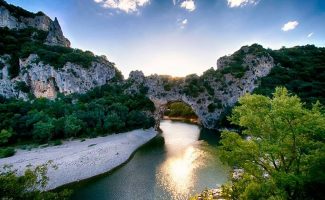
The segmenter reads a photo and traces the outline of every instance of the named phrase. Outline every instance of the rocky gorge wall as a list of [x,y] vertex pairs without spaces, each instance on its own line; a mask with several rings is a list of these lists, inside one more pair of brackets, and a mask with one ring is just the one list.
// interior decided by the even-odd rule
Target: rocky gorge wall
[[[238,99],[240,97],[247,93],[251,93],[259,84],[259,79],[269,74],[274,65],[273,58],[267,53],[260,55],[249,53],[249,47],[242,47],[240,50],[244,56],[241,61],[245,71],[241,77],[237,77],[230,72],[225,72],[237,58],[233,55],[220,58],[217,63],[217,70],[210,69],[201,76],[191,75],[181,78],[177,78],[169,76],[155,75],[146,76],[140,71],[135,71],[131,72],[129,78],[122,83],[128,86],[125,92],[130,94],[139,93],[145,93],[148,98],[153,102],[156,108],[155,117],[158,126],[168,103],[171,102],[181,101],[189,105],[197,115],[201,124],[205,127],[210,129],[217,128],[217,122],[224,111],[230,107],[234,106]],[[10,98],[19,98],[28,99],[28,93],[32,94],[36,97],[43,97],[53,99],[60,93],[66,95],[74,93],[84,93],[93,88],[107,84],[116,76],[116,69],[113,64],[103,58],[100,62],[94,62],[87,68],[68,62],[62,68],[57,69],[40,61],[37,55],[33,54],[25,59],[20,59],[20,74],[11,80],[8,71],[9,66],[6,61],[11,57],[6,55],[0,57],[0,64],[5,67],[0,68],[0,95]],[[201,90],[195,95],[187,93],[188,87],[196,87],[201,84]],[[29,92],[23,91],[18,85],[23,85],[29,89]],[[196,80],[193,86],[193,80]]]
[[[0,57],[0,62],[3,66],[0,70],[0,95],[10,98],[19,98],[28,99],[28,93],[33,94],[36,98],[43,97],[53,99],[60,93],[66,95],[74,93],[83,93],[95,87],[107,84],[116,76],[116,69],[113,64],[103,58],[98,62],[92,62],[91,66],[85,68],[69,62],[64,65],[63,68],[57,69],[50,65],[46,64],[39,60],[37,55],[33,54],[25,59],[20,59],[20,72],[18,76],[12,79],[11,80],[8,71],[9,66],[6,61],[9,57],[8,55]],[[23,85],[29,89],[29,92],[24,92],[18,85]]]
[[12,5],[7,4],[4,0],[0,0],[0,27],[2,28],[6,27],[10,29],[24,29],[30,27],[38,29],[38,30],[47,31],[48,33],[45,43],[49,45],[57,45],[66,47],[70,47],[70,41],[66,38],[64,36],[57,18],[53,21],[50,17],[41,12],[34,14]]
[[[210,91],[205,89],[195,96],[190,95],[184,92],[189,85],[188,81],[189,77],[181,78],[175,78],[168,76],[153,75],[145,77],[141,71],[134,71],[130,73],[129,80],[130,86],[127,92],[132,93],[136,93],[143,89],[147,90],[147,95],[155,105],[156,109],[155,117],[157,122],[161,119],[166,107],[169,102],[181,101],[187,104],[191,107],[198,117],[200,122],[204,127],[212,129],[216,127],[217,122],[223,112],[228,108],[234,106],[238,99],[240,97],[247,93],[251,93],[257,87],[260,78],[268,75],[274,66],[273,58],[267,54],[260,56],[248,53],[247,46],[241,49],[245,54],[242,65],[247,68],[245,73],[240,79],[230,73],[222,74],[222,76],[216,77],[214,73],[227,68],[229,64],[233,61],[233,56],[226,56],[219,59],[217,63],[217,70],[213,73],[201,77],[193,76],[200,82],[204,82],[209,85]],[[171,87],[165,87],[168,82],[173,82]]]
[[[124,92],[131,94],[136,93],[144,93],[155,105],[156,109],[155,114],[155,118],[158,126],[161,118],[169,102],[181,101],[189,105],[197,115],[202,125],[207,128],[217,128],[217,122],[225,111],[230,107],[234,106],[240,96],[252,92],[259,84],[259,79],[269,74],[274,65],[274,60],[262,46],[255,44],[251,46],[245,46],[231,55],[220,58],[217,62],[217,70],[211,69],[204,72],[202,76],[192,75],[180,78],[157,75],[146,76],[140,71],[135,71],[131,72],[127,80],[119,80],[127,86]],[[66,95],[76,93],[84,93],[96,87],[108,84],[117,76],[118,71],[113,64],[103,57],[99,57],[92,54],[92,61],[83,66],[67,61],[60,66],[52,66],[41,60],[41,56],[32,53],[33,51],[22,58],[18,56],[17,63],[13,66],[19,68],[19,74],[14,76],[10,76],[11,62],[13,53],[9,54],[0,55],[0,95],[9,98],[22,98],[27,100],[31,94],[38,98],[41,97],[52,99],[56,98],[58,93]],[[47,38],[40,43],[57,46],[70,47],[70,42],[63,35],[61,28],[57,19],[53,21],[43,13],[31,13],[18,7],[8,4],[4,1],[0,0],[0,28],[8,28],[14,30],[18,30],[30,27],[47,32]],[[63,52],[69,50],[73,53],[66,57],[77,56],[72,52],[79,52],[70,48],[66,48]],[[76,62],[81,59],[90,52],[78,55]],[[48,54],[54,53],[47,48],[47,52],[43,59]],[[57,55],[61,55],[62,52],[53,52]],[[33,35],[31,39],[33,42]]]

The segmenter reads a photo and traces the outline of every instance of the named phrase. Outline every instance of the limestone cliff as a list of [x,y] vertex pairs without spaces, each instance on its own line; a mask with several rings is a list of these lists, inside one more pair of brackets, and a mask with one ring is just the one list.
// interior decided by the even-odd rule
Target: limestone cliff
[[[227,56],[223,57],[218,60],[218,70],[209,70],[203,75],[201,77],[193,75],[188,76],[184,78],[175,78],[168,76],[150,75],[152,76],[145,77],[141,71],[134,71],[130,73],[129,80],[128,79],[130,86],[126,92],[133,93],[139,92],[142,89],[147,90],[147,95],[154,103],[156,107],[156,120],[159,121],[168,102],[181,101],[191,106],[194,111],[197,115],[202,125],[207,128],[216,128],[217,121],[225,110],[229,107],[234,106],[240,96],[253,91],[258,85],[259,78],[267,76],[274,65],[273,59],[269,54],[265,53],[261,54],[251,53],[246,49],[249,47],[244,47],[239,51],[242,51],[242,67],[244,67],[245,71],[242,77],[238,78],[230,73],[224,72],[222,70],[229,68],[230,63],[234,62],[234,56]],[[199,88],[199,93],[192,95],[187,92],[189,87],[195,87]],[[200,85],[203,85],[202,89],[200,89]]]
[[[10,98],[21,98],[28,99],[28,92],[36,96],[34,97],[43,97],[52,99],[56,98],[58,92],[67,95],[67,94],[78,93],[83,93],[95,87],[107,84],[116,76],[116,69],[112,63],[103,58],[96,62],[92,62],[91,66],[87,68],[68,62],[61,68],[57,69],[50,65],[46,64],[39,60],[37,55],[32,54],[27,59],[20,59],[20,72],[18,76],[11,80],[8,71],[9,66],[6,61],[11,57],[7,55],[0,57],[0,63],[3,67],[0,70],[0,95]],[[22,86],[28,89],[28,91],[21,89]]]
[[41,12],[36,13],[32,13],[15,6],[9,4],[2,0],[0,0],[0,27],[2,28],[6,27],[10,29],[22,29],[30,27],[38,29],[38,30],[47,31],[48,33],[46,41],[46,44],[51,45],[57,45],[66,47],[70,47],[70,41],[66,38],[64,36],[61,29],[59,23],[56,18],[53,22],[48,16]]
[[[45,31],[48,35],[39,42],[47,44],[42,46],[35,44],[34,33],[30,36],[29,52],[20,53],[19,44],[13,44],[19,49],[10,52],[2,51],[0,58],[0,95],[9,98],[19,98],[28,99],[30,95],[54,99],[59,92],[65,95],[75,93],[84,93],[93,88],[107,84],[121,76],[113,64],[102,57],[95,56],[90,52],[67,48],[51,48],[47,45],[57,45],[69,47],[70,43],[63,35],[61,28],[57,19],[53,21],[43,13],[32,13],[15,6],[9,5],[5,1],[0,0],[0,27],[6,27],[15,31],[7,33],[10,37],[20,30],[30,27]],[[211,69],[206,71],[202,76],[192,75],[181,78],[176,78],[168,76],[154,75],[145,77],[141,71],[131,72],[129,79],[122,81],[128,86],[125,93],[145,93],[156,106],[155,119],[158,123],[168,102],[182,101],[191,106],[204,127],[211,128],[216,128],[218,120],[224,111],[235,104],[240,96],[253,91],[258,86],[260,77],[267,76],[274,65],[273,59],[261,45],[243,46],[232,55],[220,58],[217,63],[217,70]],[[7,41],[2,41],[4,45]]]

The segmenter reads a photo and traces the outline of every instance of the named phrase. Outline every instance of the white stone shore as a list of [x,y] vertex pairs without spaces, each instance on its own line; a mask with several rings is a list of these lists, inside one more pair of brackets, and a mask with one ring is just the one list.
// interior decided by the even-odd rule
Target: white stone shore
[[87,139],[81,143],[81,140],[64,141],[62,145],[43,148],[38,148],[30,150],[18,150],[14,156],[6,158],[0,159],[0,167],[7,164],[12,165],[13,169],[17,169],[19,174],[23,173],[29,164],[30,165],[35,166],[43,164],[51,160],[59,168],[55,169],[49,167],[47,175],[49,178],[48,186],[44,189],[49,190],[70,183],[85,179],[107,172],[124,163],[129,159],[133,152],[156,136],[158,134],[153,128],[145,130],[140,129],[128,132],[91,139]]

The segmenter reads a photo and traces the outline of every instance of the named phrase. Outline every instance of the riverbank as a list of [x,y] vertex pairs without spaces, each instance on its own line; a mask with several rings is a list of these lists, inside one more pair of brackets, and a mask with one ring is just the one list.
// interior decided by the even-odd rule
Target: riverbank
[[82,180],[101,174],[105,173],[113,169],[127,161],[134,151],[144,144],[148,142],[158,134],[153,128],[146,130],[136,130],[124,133],[83,140],[64,141],[62,145],[43,148],[36,148],[29,151],[27,150],[17,150],[17,153],[11,157],[0,159],[0,168],[5,165],[12,165],[13,169],[17,169],[17,174],[22,174],[29,165],[34,166],[44,164],[50,160],[58,167],[55,169],[50,167],[47,174],[49,181],[45,189],[50,190],[66,184]]
[[177,117],[163,116],[163,120],[169,120],[182,122],[187,123],[198,125],[200,125],[199,120],[196,118],[191,118]]

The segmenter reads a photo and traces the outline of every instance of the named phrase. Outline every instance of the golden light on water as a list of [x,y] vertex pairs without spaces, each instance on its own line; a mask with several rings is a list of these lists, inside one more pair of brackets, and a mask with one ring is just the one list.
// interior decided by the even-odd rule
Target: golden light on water
[[161,166],[157,175],[158,180],[161,185],[173,196],[173,199],[186,199],[191,192],[194,187],[196,177],[194,171],[202,165],[202,159],[198,159],[203,156],[203,151],[200,150],[192,146],[189,146],[181,153],[173,157],[166,160]]

